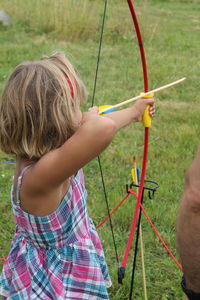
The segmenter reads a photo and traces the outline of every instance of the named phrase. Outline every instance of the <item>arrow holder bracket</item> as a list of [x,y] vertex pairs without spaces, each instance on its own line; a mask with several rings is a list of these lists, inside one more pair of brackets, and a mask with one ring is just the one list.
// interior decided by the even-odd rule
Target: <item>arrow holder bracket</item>
[[[156,181],[150,180],[145,180],[144,182],[145,184],[143,189],[148,191],[148,195],[149,199],[153,199],[154,197],[155,192],[156,192],[159,187],[159,185]],[[126,184],[126,189],[127,193],[129,193],[129,189],[131,189],[135,187],[138,188],[140,188],[140,185],[137,185],[132,182],[130,184]]]

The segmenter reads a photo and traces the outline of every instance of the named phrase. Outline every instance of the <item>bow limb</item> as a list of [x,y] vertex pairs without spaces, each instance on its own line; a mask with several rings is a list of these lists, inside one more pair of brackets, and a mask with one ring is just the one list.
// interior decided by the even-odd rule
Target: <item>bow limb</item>
[[148,92],[148,75],[146,59],[144,47],[141,33],[139,25],[137,18],[137,17],[133,4],[132,0],[127,0],[127,1],[130,11],[134,25],[136,31],[140,53],[142,65],[143,72],[143,76],[144,92]]
[[[140,205],[142,201],[143,196],[144,182],[146,174],[146,170],[148,157],[148,148],[149,128],[145,126],[144,135],[144,143],[143,156],[142,169],[140,182],[140,186],[139,190],[133,218],[130,230],[128,241],[126,247],[121,265],[119,269],[118,278],[119,283],[122,283],[123,277],[124,279],[125,269],[132,242],[135,232],[140,212]],[[145,51],[144,49],[142,37],[139,25],[133,4],[132,0],[127,0],[127,1],[130,11],[136,32],[139,47],[140,51],[141,60],[143,73],[143,78],[144,92],[148,92],[148,76],[146,60]]]

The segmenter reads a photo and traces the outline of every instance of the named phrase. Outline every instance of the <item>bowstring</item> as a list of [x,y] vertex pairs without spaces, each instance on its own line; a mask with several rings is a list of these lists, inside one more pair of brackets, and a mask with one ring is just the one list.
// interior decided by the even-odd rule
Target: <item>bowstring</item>
[[[102,22],[101,28],[99,45],[98,49],[97,60],[95,75],[94,82],[92,97],[91,106],[92,108],[94,106],[96,91],[97,83],[99,68],[100,63],[102,46],[104,31],[105,27],[105,23],[107,8],[108,0],[105,0]],[[100,156],[98,156],[98,163],[101,176],[101,178],[106,206],[108,213],[109,216],[110,214],[110,208],[109,206],[107,193],[105,183],[102,166]],[[115,252],[116,260],[119,267],[119,258],[116,243],[113,226],[113,224],[110,215],[109,220],[112,238]]]
[[102,46],[104,32],[105,24],[106,14],[107,10],[107,6],[108,0],[105,0],[105,4],[104,8],[103,17],[101,28],[100,38],[98,50],[97,59],[96,69],[94,81],[92,97],[92,101],[91,105],[93,108],[94,104],[96,92],[96,90],[98,75],[100,62]]

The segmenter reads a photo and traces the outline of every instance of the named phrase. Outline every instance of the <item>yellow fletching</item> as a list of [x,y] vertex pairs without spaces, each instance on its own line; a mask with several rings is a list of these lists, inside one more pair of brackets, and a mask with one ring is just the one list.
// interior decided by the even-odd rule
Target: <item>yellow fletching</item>
[[[107,111],[105,110],[109,108],[113,106],[111,105],[103,105],[98,107],[99,111],[99,112],[104,110]],[[100,114],[103,115],[107,113],[105,112],[106,113],[103,112]]]
[[134,184],[137,184],[136,176],[135,169],[132,169],[131,171],[132,179]]

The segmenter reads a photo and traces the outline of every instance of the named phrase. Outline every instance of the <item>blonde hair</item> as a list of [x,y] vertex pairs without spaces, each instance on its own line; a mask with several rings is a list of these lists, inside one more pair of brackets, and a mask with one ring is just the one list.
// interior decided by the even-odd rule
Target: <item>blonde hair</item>
[[13,154],[30,159],[37,159],[50,151],[59,147],[69,138],[74,134],[78,127],[78,121],[77,119],[80,107],[86,97],[86,93],[84,85],[72,65],[62,52],[57,52],[49,56],[42,57],[40,61],[25,62],[17,66],[8,79],[3,92],[0,110],[0,149],[7,154]]

